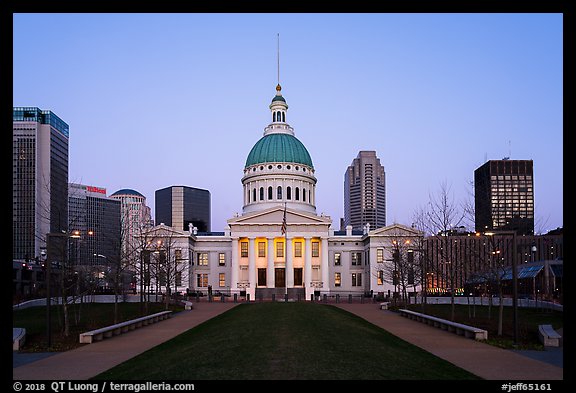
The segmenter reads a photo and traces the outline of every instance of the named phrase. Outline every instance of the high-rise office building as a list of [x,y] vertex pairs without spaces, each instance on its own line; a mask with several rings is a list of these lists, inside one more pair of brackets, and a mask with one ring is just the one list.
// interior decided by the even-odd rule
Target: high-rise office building
[[42,110],[36,107],[13,107],[13,231],[13,260],[18,261],[40,257],[46,246],[46,234],[52,232],[62,233],[68,231],[68,160],[69,126],[50,110]]
[[121,252],[121,200],[107,197],[105,188],[72,183],[69,183],[69,229],[72,235],[69,258],[76,265],[106,265],[110,263],[119,263]]
[[514,160],[505,159],[501,160],[490,160],[478,168],[474,172],[475,204],[475,231],[482,232],[489,230],[516,230],[519,235],[530,235],[534,233],[534,201],[533,178],[533,160]]
[[155,191],[155,220],[156,224],[163,223],[176,229],[181,230],[188,230],[189,224],[191,224],[201,232],[211,232],[211,201],[210,192],[207,190],[184,186],[172,186]]
[[144,231],[152,226],[151,211],[150,207],[146,205],[146,197],[137,191],[130,189],[121,189],[110,195],[110,198],[120,200],[121,204],[121,217],[122,249],[126,259],[136,257],[134,252],[140,245],[140,237]]
[[345,174],[344,185],[344,222],[346,226],[350,225],[355,229],[362,229],[368,224],[373,229],[386,226],[386,200],[385,171],[378,158],[375,151],[360,151],[357,157],[348,168]]

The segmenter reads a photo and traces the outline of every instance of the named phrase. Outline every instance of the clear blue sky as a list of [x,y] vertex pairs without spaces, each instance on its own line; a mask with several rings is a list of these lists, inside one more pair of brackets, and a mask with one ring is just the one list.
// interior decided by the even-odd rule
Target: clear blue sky
[[83,14],[14,14],[13,106],[33,106],[51,110],[70,125],[70,181],[104,187],[111,193],[122,188],[132,188],[144,194],[154,211],[154,190],[173,185],[187,185],[212,191],[212,230],[224,230],[227,219],[242,210],[242,172],[247,155],[271,119],[268,106],[275,93],[277,78],[276,36],[280,34],[280,83],[289,107],[287,120],[311,154],[317,177],[317,211],[331,216],[337,230],[343,213],[343,174],[359,150],[375,150],[386,170],[387,223],[397,222],[410,225],[416,207],[423,206],[444,181],[451,185],[456,202],[472,197],[473,171],[487,159],[534,159],[536,229],[549,230],[563,225],[563,23],[562,14]]

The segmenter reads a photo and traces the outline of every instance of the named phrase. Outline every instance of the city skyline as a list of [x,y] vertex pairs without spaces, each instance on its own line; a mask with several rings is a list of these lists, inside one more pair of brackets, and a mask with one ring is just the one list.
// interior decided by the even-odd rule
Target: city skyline
[[[210,190],[212,197],[212,231],[225,230],[227,220],[242,210],[242,172],[247,155],[270,121],[268,107],[277,82],[276,37],[280,34],[280,85],[290,108],[287,121],[311,154],[317,179],[316,212],[330,215],[337,230],[344,208],[344,172],[360,150],[375,150],[386,172],[387,223],[411,224],[413,211],[428,202],[428,193],[436,193],[444,180],[450,184],[458,201],[471,197],[474,170],[490,159],[533,159],[536,230],[546,231],[563,226],[562,85],[562,14],[550,14],[82,14],[14,14],[14,106],[34,106],[52,111],[70,125],[69,182],[99,185],[110,192],[129,187],[145,195],[153,210],[155,191],[175,184]],[[42,44],[30,50],[34,37],[42,37]],[[53,29],[40,29],[48,23]]]

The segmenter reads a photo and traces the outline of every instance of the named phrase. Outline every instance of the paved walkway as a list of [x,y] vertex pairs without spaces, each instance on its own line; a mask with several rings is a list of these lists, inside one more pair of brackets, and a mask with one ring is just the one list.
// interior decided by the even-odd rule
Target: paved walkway
[[13,380],[87,380],[117,365],[194,327],[238,305],[233,303],[195,303],[193,310],[180,312],[171,318],[118,336],[72,350],[60,353],[17,367],[13,368]]
[[378,304],[333,304],[352,313],[386,330],[392,334],[482,378],[489,380],[563,380],[563,368],[525,356],[510,350],[503,349],[454,334],[401,316],[391,311],[380,310]]

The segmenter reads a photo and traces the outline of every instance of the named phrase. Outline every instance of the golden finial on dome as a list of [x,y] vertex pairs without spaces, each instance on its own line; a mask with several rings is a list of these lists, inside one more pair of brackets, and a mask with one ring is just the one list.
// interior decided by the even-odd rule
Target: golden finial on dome
[[276,89],[277,92],[280,92],[281,91],[281,87],[280,84],[277,84]]

